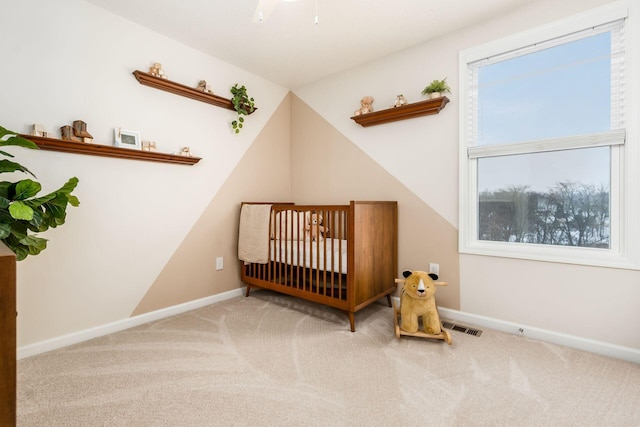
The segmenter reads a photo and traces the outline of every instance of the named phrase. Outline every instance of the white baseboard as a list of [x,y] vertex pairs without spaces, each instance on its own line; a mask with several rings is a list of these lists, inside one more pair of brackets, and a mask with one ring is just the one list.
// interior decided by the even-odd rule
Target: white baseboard
[[[525,336],[529,338],[561,345],[632,362],[640,363],[640,350],[597,341],[505,321],[440,307],[438,309],[442,318],[463,323],[469,326],[478,326]],[[95,338],[124,330],[150,322],[182,313],[239,296],[244,294],[246,288],[239,288],[230,291],[151,312],[103,325],[17,348],[17,358],[21,359],[75,344]]]
[[441,317],[449,320],[458,321],[469,326],[480,326],[500,331],[524,336],[529,338],[552,343],[628,361],[640,363],[640,350],[602,342],[570,335],[514,323],[501,320],[439,307],[438,310]]
[[179,314],[209,305],[232,298],[243,295],[246,288],[243,287],[211,296],[151,312],[121,320],[54,338],[20,347],[17,350],[17,360],[21,359],[89,340],[98,337],[117,332],[157,320]]

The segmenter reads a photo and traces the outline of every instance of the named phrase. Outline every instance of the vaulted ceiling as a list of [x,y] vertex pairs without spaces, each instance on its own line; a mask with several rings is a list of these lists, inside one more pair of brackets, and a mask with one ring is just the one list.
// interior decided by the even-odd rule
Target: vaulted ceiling
[[[169,37],[291,89],[415,45],[538,0],[257,0],[86,0],[89,2]],[[263,20],[256,19],[263,8]]]

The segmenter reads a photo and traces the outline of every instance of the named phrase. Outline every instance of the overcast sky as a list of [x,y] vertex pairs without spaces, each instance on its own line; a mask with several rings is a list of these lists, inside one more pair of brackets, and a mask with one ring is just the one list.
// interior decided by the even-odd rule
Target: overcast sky
[[[610,98],[611,88],[610,33],[604,33],[573,42],[487,66],[481,68],[479,78],[479,145],[501,144],[607,131],[611,129]],[[608,189],[610,180],[609,147],[591,149],[564,151],[525,155],[479,159],[479,191],[494,190],[514,185],[529,185],[534,191],[545,191],[557,183],[569,180],[596,186],[605,185]]]

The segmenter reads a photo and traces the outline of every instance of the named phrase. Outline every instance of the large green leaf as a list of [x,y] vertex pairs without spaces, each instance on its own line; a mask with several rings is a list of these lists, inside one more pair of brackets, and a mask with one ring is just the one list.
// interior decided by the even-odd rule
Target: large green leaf
[[0,173],[13,172],[18,171],[27,172],[26,168],[19,164],[5,159],[1,159],[3,160],[0,160]]
[[[0,146],[16,146],[33,149],[38,149],[37,145],[31,141],[20,136],[16,133],[6,129],[0,126]],[[5,172],[10,172],[19,171],[30,174],[35,177],[35,175],[25,167],[17,163],[6,160],[2,160],[0,163],[0,173]],[[10,157],[15,157],[12,155],[4,151],[0,151],[0,154]]]
[[66,217],[67,199],[67,195],[60,193],[56,193],[56,197],[49,202],[41,204],[40,208],[44,210],[42,215],[43,223],[42,227],[50,227],[54,228],[65,223]]
[[7,198],[9,198],[9,190],[11,186],[13,186],[14,183],[6,181],[2,181],[1,183],[0,181],[0,196]]
[[14,201],[9,207],[9,211],[11,215],[14,219],[21,220],[25,220],[30,221],[33,217],[33,209],[25,204],[21,201]]
[[[37,249],[38,253],[46,248],[46,244],[47,240],[46,239],[34,236],[28,236],[20,240],[20,243],[31,248]],[[29,250],[30,254],[34,254]]]
[[78,184],[79,181],[77,177],[73,177],[68,180],[61,188],[56,191],[58,193],[65,193],[69,194],[70,193],[75,189]]
[[56,197],[56,193],[51,193],[44,196],[27,200],[24,201],[24,203],[33,208],[35,208],[47,202],[48,202]]
[[8,130],[1,126],[0,127],[0,146],[16,146],[33,149],[38,149],[37,145],[31,141],[20,136],[16,133],[12,131]]
[[4,223],[0,223],[0,240],[5,238],[10,235],[11,231],[11,226],[8,224]]
[[66,217],[66,205],[59,205],[52,203],[50,204],[46,204],[47,211],[50,215],[49,220],[49,226],[54,228],[60,225],[64,224]]
[[41,184],[35,181],[28,179],[16,182],[14,200],[25,200],[36,195],[41,189]]
[[78,198],[74,195],[69,194],[68,196],[67,194],[68,202],[69,204],[75,207],[79,206],[80,203]]
[[0,161],[0,173],[13,172],[19,171],[25,173],[27,173],[35,177],[35,175],[25,167],[18,163],[4,159]]
[[29,251],[27,247],[18,243],[10,243],[9,241],[5,240],[5,242],[10,249],[14,252],[16,256],[16,260],[19,261],[23,260],[29,255]]
[[21,239],[27,236],[27,224],[28,223],[24,222],[17,221],[12,224],[11,225],[12,233],[12,237],[13,237],[17,238],[16,243]]
[[35,232],[46,231],[46,227],[42,227],[45,225],[44,220],[42,208],[38,207],[38,208],[33,209],[33,218],[29,221],[28,226],[30,230]]
[[[78,184],[78,178],[72,177],[59,189],[42,197],[35,197],[41,190],[41,184],[30,179],[14,182],[0,181],[0,238],[16,255],[17,260],[23,260],[29,255],[36,255],[46,248],[46,239],[29,233],[38,233],[65,223],[66,217],[66,210],[69,205],[78,207],[79,203],[78,198],[71,194]],[[15,146],[34,149],[38,148],[36,144],[0,126],[0,146]],[[3,159],[0,162],[0,173],[7,172],[25,172],[35,176],[25,167],[18,163]],[[5,151],[0,151],[0,154],[13,159],[13,155]]]

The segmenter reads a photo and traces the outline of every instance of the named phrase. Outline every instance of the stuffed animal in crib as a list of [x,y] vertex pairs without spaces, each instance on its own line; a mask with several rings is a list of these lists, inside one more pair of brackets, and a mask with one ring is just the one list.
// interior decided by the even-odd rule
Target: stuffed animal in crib
[[328,228],[325,228],[322,224],[323,220],[323,216],[319,214],[313,213],[307,217],[307,222],[305,228],[305,236],[306,240],[317,241],[315,240],[322,241],[324,233],[328,232]]
[[423,329],[426,334],[437,335],[442,333],[441,325],[435,299],[436,286],[447,285],[447,282],[433,282],[439,278],[436,274],[419,271],[404,271],[403,275],[405,278],[404,285],[400,299],[401,329],[406,332],[411,333],[417,333],[419,326],[419,318],[422,318]]
[[374,101],[374,98],[370,96],[366,96],[361,99],[361,107],[358,111],[357,109],[354,113],[354,117],[362,114],[366,114],[374,111],[372,105]]

